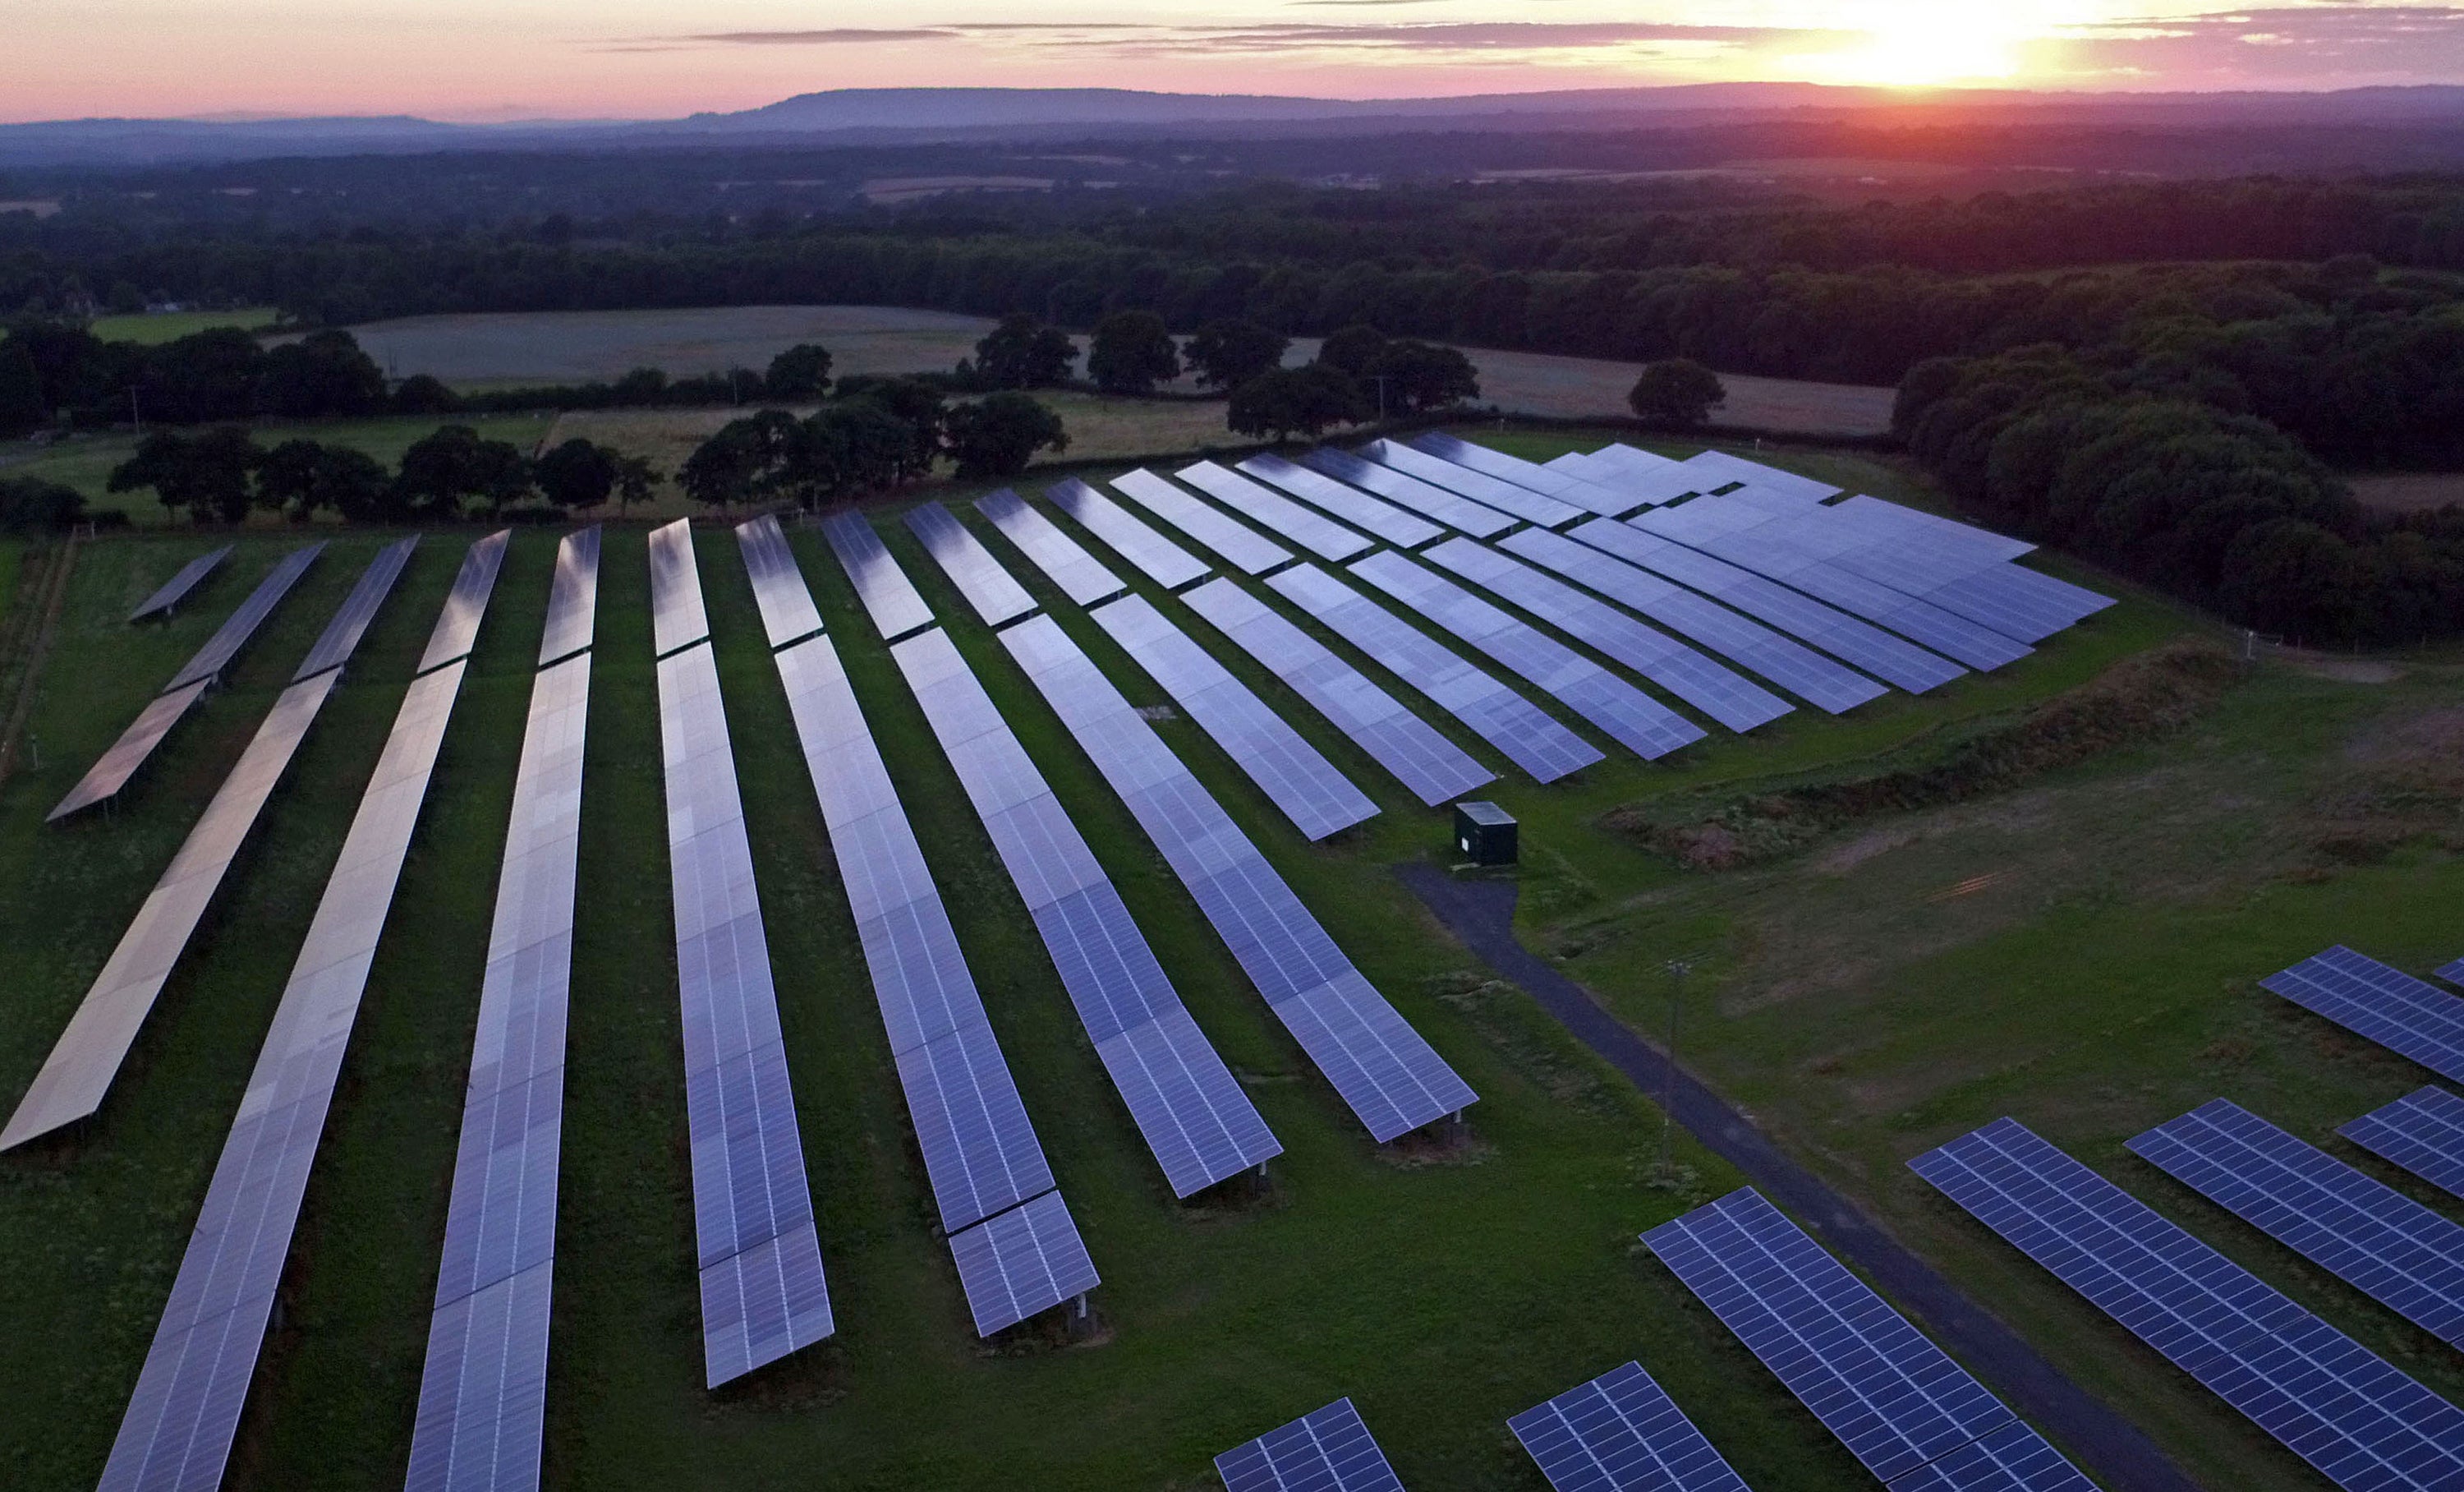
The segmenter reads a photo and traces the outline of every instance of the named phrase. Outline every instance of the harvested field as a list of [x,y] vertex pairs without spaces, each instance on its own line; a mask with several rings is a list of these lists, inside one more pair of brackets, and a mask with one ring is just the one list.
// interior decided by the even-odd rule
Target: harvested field
[[[1642,365],[1521,352],[1467,349],[1479,370],[1484,399],[1507,412],[1563,417],[1625,416],[1627,396]],[[1829,384],[1722,374],[1728,400],[1711,416],[1714,427],[1781,431],[1818,435],[1872,435],[1887,431],[1895,390],[1889,388]]]
[[2347,477],[2347,480],[2357,500],[2365,506],[2382,511],[2398,513],[2432,510],[2453,504],[2464,503],[2464,473],[2382,473]]

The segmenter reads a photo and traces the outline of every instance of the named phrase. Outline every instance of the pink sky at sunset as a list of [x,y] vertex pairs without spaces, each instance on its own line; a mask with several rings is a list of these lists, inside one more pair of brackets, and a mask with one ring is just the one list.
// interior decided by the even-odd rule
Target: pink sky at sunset
[[9,24],[12,56],[0,118],[406,113],[444,119],[646,118],[744,108],[824,88],[893,86],[1082,86],[1371,98],[1754,79],[2102,89],[2277,89],[2464,81],[2464,7],[2303,3],[2228,11],[2138,0],[1745,0],[1711,8],[1573,0],[1286,0],[1282,3],[962,0],[923,11],[736,0],[683,7],[620,0],[585,5],[532,0],[12,0]]

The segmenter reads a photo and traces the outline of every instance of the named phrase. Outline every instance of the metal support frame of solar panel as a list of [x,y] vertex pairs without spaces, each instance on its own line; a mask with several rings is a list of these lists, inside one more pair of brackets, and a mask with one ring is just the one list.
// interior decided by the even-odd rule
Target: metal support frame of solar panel
[[568,534],[560,542],[546,618],[537,662],[541,668],[592,645],[595,633],[597,579],[603,531],[597,524]]
[[1454,800],[1495,779],[1495,774],[1314,638],[1228,579],[1219,579],[1184,594],[1186,604],[1302,697],[1424,803],[1433,806]]
[[958,520],[937,501],[928,501],[909,510],[903,521],[986,626],[998,627],[1037,611],[1038,603]]
[[1450,634],[1533,683],[1643,759],[1652,761],[1705,738],[1706,731],[1617,676],[1434,572],[1390,550],[1348,566],[1349,572],[1374,585]]
[[1554,1492],[1749,1492],[1746,1483],[1639,1363],[1630,1362],[1509,1418],[1508,1428],[1538,1465]]
[[1252,843],[1081,649],[1046,615],[1003,631],[1001,639],[1158,849],[1277,1017],[1380,1144],[1459,1112],[1478,1097],[1357,969]]
[[[833,645],[825,635],[775,654],[939,1214],[980,1337],[1091,1290],[1097,1280],[998,1043],[937,889]],[[1029,1217],[1019,1214],[1045,1196],[1054,1199]]]
[[1290,552],[1154,473],[1142,468],[1110,479],[1110,484],[1241,572],[1256,577],[1293,560]]
[[823,630],[824,624],[786,539],[775,516],[764,514],[736,527],[736,535],[770,646],[775,650]]
[[1642,1240],[1869,1471],[1887,1483],[1901,1478],[2014,1420],[2013,1412],[1750,1186],[1642,1234]]
[[935,615],[882,542],[871,524],[858,512],[842,512],[823,522],[824,535],[883,640],[891,640],[935,622]]
[[2464,1081],[2464,1000],[2343,946],[2337,946],[2258,982],[2264,988],[2455,1081]]
[[679,520],[653,529],[648,538],[653,610],[654,657],[662,657],[710,636],[690,520]]
[[1521,520],[1554,528],[1591,514],[1584,508],[1433,457],[1398,441],[1376,438],[1355,449],[1363,459],[1391,468]]
[[1604,753],[1513,690],[1351,586],[1306,563],[1272,576],[1266,584],[1311,617],[1476,732],[1537,782],[1551,782],[1604,759]]
[[2130,1139],[2127,1148],[2451,1346],[2464,1346],[2464,1228],[2227,1100],[2219,1099]]
[[2464,1477],[2464,1414],[2179,1227],[2008,1117],[1911,1160],[1912,1170],[2340,1485],[2353,1489],[2453,1487]]
[[134,623],[159,613],[168,613],[231,554],[234,546],[228,544],[191,559],[129,614],[127,621]]
[[[1511,554],[1543,567],[1631,609],[1777,684],[1831,714],[1840,714],[1886,694],[1885,687],[1709,599],[1568,536],[1529,527],[1507,537],[1502,546]],[[1622,528],[1607,520],[1595,520],[1613,528]]]
[[1349,1397],[1345,1397],[1216,1457],[1215,1465],[1227,1492],[1404,1492],[1401,1484]]
[[456,661],[421,676],[410,682],[324,888],[241,1101],[99,1483],[102,1492],[209,1492],[219,1484],[246,1398],[350,1035],[467,663]]
[[[1514,558],[1468,540],[1456,539],[1428,549],[1423,558],[1498,596],[1630,671],[1653,681],[1729,728],[1743,733],[1793,712],[1793,705],[1666,635],[1588,594]],[[1537,528],[1522,531],[1544,539],[1557,536]]]
[[935,628],[894,646],[891,652],[1038,929],[1094,1048],[1176,1195],[1182,1198],[1264,1164],[1283,1148],[1183,1005],[1114,888],[1060,803],[947,635]]
[[1212,568],[1108,497],[1076,478],[1067,479],[1045,489],[1045,499],[1150,579],[1168,590],[1176,590],[1211,575]]
[[1003,488],[977,500],[976,508],[1079,607],[1091,606],[1128,590],[1126,583],[1042,513],[1029,507],[1013,489]]
[[1447,530],[1422,517],[1317,471],[1271,454],[1262,454],[1242,459],[1235,470],[1306,501],[1399,548],[1414,548],[1444,536]]
[[1596,519],[1575,526],[1565,536],[1601,551],[1634,568],[1687,587],[1912,693],[1923,693],[1964,676],[1968,670],[1900,636],[1779,583],[1712,556],[1621,523]]
[[[1300,466],[1329,479],[1347,483],[1392,502],[1432,522],[1477,538],[1492,538],[1514,527],[1519,520],[1395,469],[1331,447],[1320,447],[1302,454]],[[1305,498],[1311,494],[1289,487]]]
[[2345,1124],[2337,1131],[2341,1136],[2455,1195],[2464,1198],[2464,1100],[2433,1085],[2427,1086]]
[[585,652],[543,667],[535,674],[498,881],[440,1265],[406,1481],[408,1492],[475,1486],[509,1492],[539,1484],[561,1127],[561,1105],[584,746],[592,661]]
[[1259,697],[1142,597],[1133,595],[1098,607],[1089,614],[1216,743],[1308,839],[1315,841],[1374,817],[1380,809]]
[[1440,432],[1426,432],[1403,439],[1401,443],[1426,456],[1544,495],[1601,517],[1618,517],[1642,505],[1616,488],[1595,483],[1572,472],[1555,470]]
[[1200,491],[1320,559],[1339,563],[1375,547],[1375,541],[1335,523],[1244,476],[1206,459],[1177,470],[1173,475],[1178,480]]

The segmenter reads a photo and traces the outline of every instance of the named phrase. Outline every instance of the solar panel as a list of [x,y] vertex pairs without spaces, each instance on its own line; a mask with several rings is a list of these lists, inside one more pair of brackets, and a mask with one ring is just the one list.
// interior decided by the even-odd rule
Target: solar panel
[[1210,461],[1200,461],[1176,471],[1175,477],[1320,558],[1340,563],[1375,546],[1372,541],[1319,515],[1241,475]]
[[696,644],[658,659],[657,672],[706,1377],[713,1388],[829,1335],[834,1328],[825,1285],[764,932],[715,663],[711,647]]
[[1440,432],[1425,432],[1401,442],[1424,455],[1480,473],[1602,516],[1615,517],[1633,510],[1639,503],[1618,492],[1595,483],[1577,474],[1550,468]]
[[654,653],[661,657],[710,635],[689,520],[678,520],[650,531],[649,545],[653,609]]
[[1376,815],[1378,807],[1242,682],[1142,597],[1130,595],[1097,609],[1090,614],[1163,688],[1309,839],[1317,840]]
[[2464,1100],[2434,1086],[2428,1086],[2344,1125],[2338,1134],[2458,1196],[2464,1196]]
[[1748,481],[1780,494],[1815,501],[1837,496],[1843,489],[1796,474],[1715,450],[1705,450],[1681,463],[1713,474],[1712,486],[1720,486]]
[[2464,1000],[2340,945],[2259,982],[2262,987],[2453,1080],[2464,1081]]
[[1316,640],[1229,580],[1219,579],[1185,593],[1187,604],[1303,698],[1428,806],[1450,801],[1493,780],[1496,775]]
[[349,657],[394,585],[419,540],[415,535],[384,546],[370,562],[290,679],[295,683],[315,674],[340,666]]
[[1911,693],[1923,693],[1966,675],[1967,669],[1865,621],[1738,566],[1619,523],[1596,519],[1569,530],[1569,537],[1642,570],[1690,588]]
[[1376,439],[1358,447],[1356,454],[1367,460],[1392,468],[1516,518],[1544,526],[1558,526],[1587,515],[1583,508],[1428,455],[1399,441]]
[[1622,475],[1619,490],[1643,500],[1649,505],[1659,505],[1701,492],[1707,485],[1721,484],[1698,468],[1615,443],[1591,454],[1589,459],[1607,466]]
[[920,504],[906,513],[905,523],[986,625],[996,627],[1035,611],[1038,603],[964,526],[936,501]]
[[2007,1117],[1909,1162],[1918,1174],[2340,1485],[2353,1489],[2445,1487],[2464,1480],[2464,1414],[2081,1164]]
[[1483,737],[1537,781],[1549,783],[1603,759],[1603,753],[1512,690],[1349,586],[1305,563],[1270,578],[1267,585]]
[[288,552],[165,687],[166,692],[195,681],[216,679],[325,547],[322,540]]
[[1442,536],[1446,530],[1420,517],[1321,473],[1266,452],[1242,459],[1235,469],[1311,503],[1340,519],[1399,547],[1413,548]]
[[534,680],[502,860],[407,1481],[408,1489],[461,1487],[526,1489],[538,1486],[543,1424],[575,884],[591,659],[583,655],[541,670]]
[[1552,696],[1647,761],[1702,739],[1705,731],[1639,690],[1520,621],[1400,555],[1387,550],[1352,564],[1349,569]]
[[1003,632],[1001,640],[1132,813],[1278,1017],[1373,1135],[1381,1143],[1456,1113],[1477,1096],[1364,978],[1226,813],[1071,639],[1045,615]]
[[2033,1428],[2015,1420],[1889,1483],[1889,1492],[2096,1492],[2095,1484],[2067,1460]]
[[593,645],[601,531],[598,524],[565,534],[560,542],[538,663],[542,667]]
[[456,662],[422,676],[410,683],[330,876],[253,1071],[99,1485],[103,1492],[169,1488],[208,1492],[218,1484],[235,1434],[349,1036],[439,747],[467,665]]
[[1173,590],[1209,574],[1209,567],[1104,495],[1073,477],[1045,489],[1046,499],[1155,583]]
[[2464,985],[2464,960],[2456,960],[2432,971],[2436,976],[2450,984]]
[[1403,1492],[1403,1488],[1348,1396],[1217,1457],[1214,1463],[1228,1492]]
[[158,613],[168,613],[213,570],[235,547],[228,544],[188,561],[167,581],[135,609],[126,619],[133,623]]
[[1645,1233],[1642,1241],[1877,1478],[1889,1482],[2013,1420],[2010,1410],[1758,1192],[1747,1187]]
[[472,653],[488,600],[493,591],[510,538],[509,528],[484,537],[470,545],[456,572],[456,576],[417,669],[421,673]]
[[2130,1149],[2451,1346],[2464,1345],[2464,1228],[2226,1100],[2219,1099],[2130,1140]]
[[1745,1482],[1639,1364],[1631,1362],[1510,1418],[1507,1424],[1556,1492],[1749,1492]]
[[45,822],[54,822],[117,795],[187,711],[205,692],[210,680],[201,679],[156,697],[48,814]]
[[[1750,730],[1793,711],[1793,705],[1653,628],[1527,565],[1471,541],[1459,539],[1432,547],[1424,558],[1503,598],[1631,671],[1652,680],[1735,731]],[[1543,538],[1556,537],[1546,529],[1526,530]]]
[[1320,447],[1303,454],[1301,468],[1376,495],[1425,519],[1477,538],[1491,538],[1515,526],[1515,518],[1392,468],[1331,447]]
[[979,1335],[983,1338],[1092,1290],[1101,1281],[1060,1192],[1055,1190],[952,1236],[952,1252]]
[[824,522],[825,535],[880,635],[888,641],[934,622],[934,615],[868,521],[858,512],[842,512]]
[[1659,475],[1637,472],[1592,455],[1571,451],[1549,460],[1542,469],[1580,479],[1617,495],[1628,510],[1662,502],[1679,494],[1669,488],[1693,486],[1692,479],[1679,482]]
[[936,629],[901,642],[891,650],[1028,910],[1106,1069],[1177,1195],[1183,1197],[1262,1164],[1282,1148],[1214,1049],[1197,1027],[1093,855],[947,635]]
[[1126,590],[1126,584],[1043,514],[1028,507],[1013,489],[1004,488],[977,501],[977,508],[1078,606],[1090,606]]
[[[1937,543],[1974,554],[1983,565],[2014,560],[2037,548],[2034,543],[1961,523],[1946,517],[1859,494],[1836,504],[1835,510],[1849,516],[1868,518],[1904,533],[1926,535]],[[2109,605],[2111,601],[2076,588],[2067,588],[2078,591],[2081,602],[2100,601]],[[2042,578],[2059,587],[2066,584],[2046,576]]]
[[823,630],[823,623],[785,536],[774,515],[765,514],[737,527],[736,533],[771,648],[776,649]]
[[1251,575],[1262,574],[1292,560],[1291,553],[1143,467],[1110,479],[1111,485],[1239,570]]

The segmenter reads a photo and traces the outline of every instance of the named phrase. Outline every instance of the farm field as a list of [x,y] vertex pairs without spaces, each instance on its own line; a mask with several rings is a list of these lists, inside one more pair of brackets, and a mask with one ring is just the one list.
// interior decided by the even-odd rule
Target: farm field
[[2365,506],[2382,511],[2398,513],[2430,510],[2464,502],[2464,473],[2369,473],[2350,476],[2346,479],[2356,499]]
[[175,312],[103,316],[95,320],[87,328],[99,339],[154,345],[206,330],[228,326],[253,331],[274,325],[278,314],[269,306],[228,311]]
[[[610,528],[594,675],[547,1457],[551,1486],[1200,1487],[1214,1451],[1350,1392],[1415,1492],[1531,1489],[1544,1484],[1504,1429],[1505,1416],[1628,1358],[1639,1358],[1764,1489],[1843,1487],[1866,1479],[1633,1235],[1735,1184],[1724,1166],[1682,1143],[1674,1187],[1652,1185],[1659,1119],[1648,1100],[1595,1062],[1511,989],[1490,983],[1392,880],[1389,867],[1446,856],[1445,829],[1265,675],[1147,587],[1385,811],[1358,832],[1307,847],[1194,725],[1159,727],[1364,969],[1480,1091],[1469,1151],[1418,1164],[1375,1153],[1257,1001],[1136,826],[893,518],[884,535],[1119,882],[1206,1032],[1243,1079],[1287,1149],[1263,1199],[1179,1207],[1157,1185],[998,865],[889,659],[817,534],[790,535],[932,862],[1064,1191],[1104,1274],[1097,1341],[985,1355],[931,1228],[884,1039],[732,538],[698,536],[840,1335],[725,1394],[701,1391],[647,595],[640,524]],[[2108,751],[1986,794],[1816,827],[1730,869],[1690,869],[1639,834],[1803,783],[1925,766],[2043,702],[2157,651],[2221,638],[2198,616],[2052,557],[2055,571],[2123,602],[1998,674],[1832,718],[1789,718],[1648,767],[1620,756],[1563,785],[1502,780],[1491,794],[1524,821],[1524,940],[1591,985],[1640,1030],[1666,1030],[1667,958],[1701,958],[1680,1021],[1680,1051],[1803,1161],[2137,1422],[2206,1485],[2317,1492],[2313,1474],[1910,1177],[1905,1155],[2011,1112],[2185,1222],[2436,1389],[2464,1393],[2451,1353],[2120,1151],[2119,1140],[2220,1093],[2322,1142],[2421,1075],[2259,991],[2254,981],[2328,943],[2344,941],[2419,970],[2462,951],[2442,946],[2463,880],[2452,821],[2464,799],[2464,659],[2387,659],[2386,682],[2325,678],[2287,660],[2238,670],[2170,733],[2123,729]],[[468,534],[425,544],[268,815],[99,1122],[72,1153],[0,1161],[0,1476],[11,1488],[90,1486],[123,1404],[266,1016]],[[232,1488],[385,1485],[402,1472],[491,902],[552,538],[518,533],[446,747],[319,1163],[286,1293],[286,1325],[260,1370]],[[0,1089],[20,1091],[90,976],[360,563],[385,536],[352,532],[110,818],[44,830],[43,813],[290,537],[259,533],[168,630],[130,632],[126,608],[207,541],[154,532],[88,545],[41,684],[42,767],[0,785],[0,945],[28,951],[0,1007]],[[987,526],[953,503],[1138,704],[1161,694]],[[1939,505],[1896,464],[1819,451],[1764,457],[1879,496]],[[1597,438],[1477,433],[1528,457]]]

